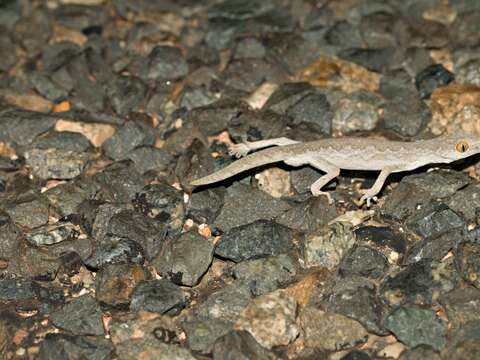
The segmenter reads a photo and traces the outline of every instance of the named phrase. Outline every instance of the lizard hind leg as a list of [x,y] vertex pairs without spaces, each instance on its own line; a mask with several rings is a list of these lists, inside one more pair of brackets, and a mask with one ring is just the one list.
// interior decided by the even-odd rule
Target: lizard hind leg
[[371,188],[367,189],[361,189],[360,192],[362,196],[360,200],[360,205],[366,202],[367,207],[371,207],[371,201],[377,201],[377,195],[381,190],[385,182],[388,175],[394,171],[394,169],[389,167],[385,167],[387,168],[382,169],[374,184]]
[[313,196],[317,196],[324,195],[327,197],[329,203],[333,205],[333,199],[329,192],[322,191],[321,189],[340,174],[340,169],[334,165],[322,159],[314,159],[308,162],[312,166],[327,173],[321,177],[311,185],[310,189]]

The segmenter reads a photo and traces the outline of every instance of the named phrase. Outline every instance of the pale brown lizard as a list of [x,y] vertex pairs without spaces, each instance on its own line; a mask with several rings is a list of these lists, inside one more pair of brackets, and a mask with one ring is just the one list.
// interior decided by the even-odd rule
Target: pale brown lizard
[[[404,171],[409,171],[428,164],[443,163],[448,163],[471,156],[480,152],[480,140],[475,136],[460,132],[455,134],[442,136],[427,140],[422,140],[411,142],[392,141],[367,138],[351,137],[331,138],[303,143],[286,138],[280,138],[237,144],[230,147],[229,153],[237,158],[245,156],[215,173],[190,182],[195,186],[210,184],[223,180],[244,171],[264,165],[282,161],[287,164],[293,166],[309,165],[326,173],[311,185],[311,191],[314,196],[326,195],[330,203],[334,202],[331,195],[321,190],[326,184],[339,175],[341,169],[350,170],[374,170],[381,171],[372,188],[360,190],[363,194],[360,200],[361,204],[366,202],[369,207],[372,200],[377,200],[376,196],[382,188],[389,174]],[[278,147],[271,147],[247,156],[248,152],[274,145]]]

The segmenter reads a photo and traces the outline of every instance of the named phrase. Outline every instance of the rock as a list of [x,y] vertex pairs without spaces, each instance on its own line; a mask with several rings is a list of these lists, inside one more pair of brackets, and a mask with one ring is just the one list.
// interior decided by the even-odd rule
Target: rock
[[280,254],[280,255],[262,259],[254,259],[240,262],[233,267],[233,274],[236,279],[248,285],[252,293],[256,296],[262,295],[273,291],[280,287],[283,287],[292,281],[296,275],[296,270],[294,261],[287,254]]
[[346,255],[342,260],[339,269],[340,274],[356,274],[367,277],[373,278],[373,279],[382,277],[387,268],[388,261],[384,255],[376,250],[366,246],[354,246]]
[[451,82],[455,80],[454,74],[447,70],[440,64],[433,64],[424,69],[416,75],[415,82],[417,88],[422,99],[428,99],[434,90],[439,87],[445,86]]
[[102,319],[103,314],[99,306],[94,298],[88,295],[84,295],[66,304],[59,310],[52,313],[50,319],[55,326],[70,332],[75,335],[104,335],[104,331]]
[[181,326],[186,332],[188,344],[192,350],[206,353],[211,351],[216,340],[231,331],[240,314],[250,301],[252,297],[251,293],[247,286],[232,284],[211,295],[208,300],[196,307],[191,314],[189,314],[181,319]]
[[231,229],[223,235],[215,250],[215,255],[224,258],[230,259],[236,262],[249,259],[281,254],[287,252],[292,246],[292,235],[289,229],[283,226],[267,220],[259,220],[250,224],[239,226]]
[[292,342],[299,335],[299,329],[295,321],[297,305],[295,299],[282,290],[278,290],[271,293],[260,296],[252,301],[243,311],[240,316],[235,325],[236,330],[245,330],[252,334],[252,335],[259,344],[268,349],[276,346],[287,345]]
[[171,46],[155,46],[149,55],[148,65],[143,72],[142,77],[148,80],[173,80],[181,78],[188,74],[188,66],[179,48]]
[[256,359],[263,360],[269,360],[278,359],[275,355],[267,350],[257,343],[252,335],[246,331],[231,331],[217,340],[213,349],[213,360],[220,360],[234,359],[243,360]]
[[147,271],[137,264],[128,264],[109,264],[101,268],[97,273],[95,280],[96,300],[103,304],[114,307],[120,308],[128,306],[135,288],[140,282],[147,279],[148,277]]
[[142,310],[143,311],[172,314],[176,314],[185,306],[186,300],[183,290],[178,286],[165,279],[160,279],[158,280],[144,281],[138,284],[134,289],[130,306],[130,309],[136,311]]
[[152,146],[155,140],[151,129],[139,121],[129,121],[124,124],[113,136],[103,143],[102,147],[104,150],[107,156],[115,160],[121,160],[129,157],[129,155],[135,148],[143,146]]
[[83,336],[63,334],[59,334],[49,333],[41,343],[39,354],[39,359],[43,360],[56,359],[79,359],[86,358],[94,360],[108,360],[114,352],[114,348],[110,341],[102,336]]
[[385,326],[394,333],[397,338],[408,346],[413,347],[424,344],[432,346],[434,349],[439,350],[445,345],[445,339],[446,325],[436,316],[435,311],[429,309],[425,309],[409,306],[402,306],[394,309],[385,317]]
[[152,260],[152,265],[156,268],[159,273],[169,277],[175,283],[180,285],[193,286],[197,285],[203,275],[207,270],[210,265],[213,258],[214,246],[212,241],[193,231],[183,234],[178,238],[165,245],[165,250]]
[[363,343],[367,340],[368,334],[362,326],[356,321],[342,315],[327,312],[311,307],[306,307],[300,313],[300,320],[304,331],[305,343],[307,347],[317,348],[332,351],[337,351],[343,349],[352,347],[358,344]]
[[304,249],[305,265],[308,267],[321,266],[332,269],[338,265],[345,254],[353,245],[355,241],[355,236],[352,230],[352,226],[347,223],[336,222],[331,225],[327,226],[316,232],[307,236],[304,243]]

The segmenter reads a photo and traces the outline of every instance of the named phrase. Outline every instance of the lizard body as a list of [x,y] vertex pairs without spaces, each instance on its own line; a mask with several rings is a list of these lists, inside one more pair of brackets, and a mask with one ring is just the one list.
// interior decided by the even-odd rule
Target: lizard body
[[[314,196],[325,194],[332,203],[330,194],[321,190],[326,184],[339,175],[340,169],[351,170],[371,170],[381,172],[371,189],[362,190],[363,194],[361,202],[366,201],[369,207],[371,199],[375,200],[389,174],[399,172],[412,170],[428,164],[439,163],[450,163],[480,153],[480,139],[462,132],[456,134],[437,137],[432,139],[407,142],[348,137],[324,139],[303,143],[286,138],[280,138],[250,142],[233,145],[229,152],[237,157],[243,157],[219,171],[191,182],[195,186],[210,184],[223,180],[239,173],[263,165],[282,161],[287,164],[293,166],[309,165],[326,173],[311,185],[311,191]],[[260,149],[266,147],[270,148],[246,156],[249,151]]]

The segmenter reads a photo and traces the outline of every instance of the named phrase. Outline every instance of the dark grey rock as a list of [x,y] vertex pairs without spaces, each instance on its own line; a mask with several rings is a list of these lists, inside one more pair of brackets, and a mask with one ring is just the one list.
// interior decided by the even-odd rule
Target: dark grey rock
[[29,280],[19,279],[2,279],[0,282],[0,301],[4,302],[15,301],[26,301],[36,299],[39,293],[35,290],[39,287],[35,282]]
[[388,72],[381,77],[380,82],[379,91],[382,95],[388,99],[395,99],[400,94],[407,96],[411,96],[417,94],[417,90],[413,81],[410,75],[406,71],[402,69]]
[[147,270],[144,269],[141,265],[128,263],[119,264],[108,264],[102,267],[97,273],[95,279],[95,290],[96,300],[102,304],[111,307],[122,309],[128,308],[135,287],[142,281],[148,278]]
[[12,108],[6,108],[4,109],[0,109],[0,140],[12,142],[22,146],[30,144],[38,135],[45,132],[53,127],[57,120],[54,116],[40,113]]
[[109,236],[116,236],[120,238],[127,238],[136,242],[142,249],[143,253],[149,261],[158,254],[165,239],[167,234],[167,230],[163,223],[141,213],[131,210],[124,210],[114,214],[110,219],[106,230]]
[[272,197],[261,190],[253,189],[249,186],[237,183],[227,189],[227,193],[224,199],[224,205],[215,221],[214,225],[224,231],[243,225],[248,224],[260,219],[273,219],[290,208],[287,202]]
[[130,309],[136,311],[140,310],[159,313],[166,313],[172,315],[177,314],[185,305],[186,301],[185,296],[181,288],[166,279],[144,281],[137,285],[133,293],[130,305]]
[[297,272],[294,261],[287,255],[282,254],[277,256],[268,258],[243,261],[237,264],[233,268],[233,274],[236,279],[248,285],[252,293],[256,296],[262,295],[271,292],[292,282],[295,277]]
[[231,136],[237,143],[245,141],[254,141],[272,138],[280,137],[282,136],[287,125],[288,119],[284,116],[268,110],[259,112],[247,111],[235,118],[231,120],[228,126],[228,130]]
[[80,31],[93,27],[101,26],[105,20],[106,12],[103,7],[97,6],[86,6],[82,4],[62,4],[55,9],[55,16],[62,25],[71,27]]
[[65,360],[69,359],[70,360],[90,359],[95,360],[109,360],[114,351],[114,346],[110,341],[102,336],[98,336],[94,337],[90,336],[74,336],[66,334],[60,334],[48,333],[40,345],[39,359],[44,360],[54,359]]
[[351,351],[340,359],[341,360],[369,360],[371,359],[369,355],[365,352],[360,350],[356,350],[356,349]]
[[82,220],[82,224],[86,230],[96,241],[100,242],[104,239],[108,232],[108,225],[111,218],[115,215],[127,209],[131,209],[130,207],[123,204],[107,203],[103,203],[102,201],[94,200],[83,202],[79,207],[78,212]]
[[156,46],[151,52],[148,59],[148,65],[142,77],[149,80],[173,80],[181,78],[188,74],[188,66],[179,48],[170,46]]
[[366,130],[372,130],[380,123],[380,116],[379,111],[380,107],[383,102],[382,98],[376,94],[363,90],[359,90],[343,96],[333,105],[334,116],[333,119],[333,129],[345,133]]
[[480,15],[480,9],[476,9],[472,11],[468,11],[458,14],[455,20],[450,29],[452,36],[452,40],[459,47],[474,47],[480,45],[480,33],[479,29]]
[[379,49],[386,48],[397,45],[397,41],[393,32],[393,29],[396,19],[394,12],[389,12],[380,10],[363,16],[360,21],[360,29],[362,37],[367,45],[367,48]]
[[106,194],[106,197],[120,203],[127,203],[136,198],[136,194],[144,187],[144,182],[141,175],[138,172],[131,161],[125,161],[123,162],[117,162],[107,167],[101,172],[94,175],[93,179],[103,190]]
[[458,248],[456,255],[458,271],[459,271],[463,279],[468,283],[480,289],[480,244],[466,243],[461,243]]
[[384,72],[394,67],[400,65],[403,59],[402,53],[396,47],[384,47],[380,48],[370,48],[366,49],[360,48],[347,49],[341,50],[338,54],[339,58],[355,63],[375,72]]
[[296,126],[300,124],[307,124],[314,130],[320,134],[330,135],[331,133],[333,114],[330,103],[328,102],[327,97],[323,94],[316,94],[312,93],[307,95],[301,99],[292,106],[288,108],[286,114],[291,119],[289,125],[292,126]]
[[187,206],[187,216],[188,216],[198,223],[213,223],[218,215],[224,203],[223,201],[226,191],[222,186],[214,189],[206,189],[203,191],[193,193]]
[[469,55],[463,56],[463,54],[458,55],[459,59],[456,60],[455,65],[455,76],[456,82],[466,85],[480,85],[480,58],[478,58],[478,53],[474,52],[471,56],[467,53]]
[[180,285],[193,286],[197,285],[201,278],[209,267],[213,258],[214,245],[211,239],[208,239],[200,235],[196,231],[192,231],[183,234],[178,238],[166,243],[163,251],[156,257],[152,261],[152,265],[156,268],[157,272],[169,277],[175,283]]
[[78,235],[78,232],[71,223],[62,223],[61,222],[54,224],[50,224],[39,227],[36,228],[27,234],[25,238],[29,243],[35,246],[39,246],[56,244],[61,242],[75,239]]
[[193,87],[187,86],[184,90],[181,95],[180,106],[187,109],[187,110],[191,110],[198,107],[207,106],[217,101],[217,98],[209,91],[203,87]]
[[[460,277],[454,266],[452,259],[444,262],[424,258],[417,262],[409,265],[402,270],[389,274],[381,283],[379,292],[386,303],[390,303],[392,305],[396,305],[411,302],[418,304],[431,304],[436,301],[438,295],[452,290],[458,284]],[[443,276],[437,276],[438,271],[442,272]]]
[[356,274],[370,278],[377,279],[383,276],[388,266],[387,258],[381,252],[369,247],[359,245],[361,246],[354,246],[343,258],[339,268],[339,272],[341,275]]
[[402,183],[412,184],[421,191],[426,191],[436,198],[442,198],[450,196],[454,194],[459,190],[467,186],[471,181],[469,177],[465,172],[461,172],[448,169],[439,169],[437,170],[409,175],[402,179]]
[[444,294],[438,299],[440,303],[446,311],[446,314],[453,328],[459,329],[469,322],[474,321],[480,321],[480,290],[475,288],[458,288],[448,293]]
[[82,202],[87,200],[94,196],[97,189],[96,190],[93,183],[80,181],[76,182],[71,182],[59,184],[56,186],[47,190],[44,194],[51,204],[62,217],[78,213],[77,212],[77,208]]
[[461,243],[465,238],[465,233],[460,229],[453,229],[455,230],[448,231],[438,236],[431,237],[415,242],[408,252],[405,262],[408,263],[413,263],[423,259],[433,259],[439,261],[443,259],[443,257],[447,255],[449,251],[456,249],[459,243]]
[[79,133],[64,131],[49,131],[49,132],[36,138],[32,145],[33,148],[42,149],[53,149],[76,152],[85,152],[91,149],[92,147],[88,139],[83,135]]
[[26,49],[29,55],[36,55],[45,46],[52,32],[53,25],[51,22],[46,9],[38,7],[21,17],[15,24],[15,33],[16,40],[20,42],[24,49]]
[[153,145],[154,141],[154,136],[152,130],[145,125],[139,122],[130,121],[125,123],[111,138],[104,142],[102,146],[107,156],[117,160],[121,160],[127,158],[131,151],[133,151],[136,147]]
[[13,66],[16,61],[16,57],[15,46],[12,41],[8,33],[7,29],[0,27],[0,52],[5,55],[1,57],[0,62],[0,71],[3,72],[8,70],[12,66]]
[[405,96],[387,101],[383,107],[384,127],[387,129],[394,131],[400,135],[410,137],[417,135],[420,131],[424,129],[431,120],[432,113],[423,101],[419,99],[414,95]]
[[441,358],[438,352],[437,352],[429,346],[427,345],[419,345],[412,349],[408,349],[401,353],[399,360],[421,360],[426,359],[437,360],[441,360]]
[[146,185],[142,190],[138,192],[134,203],[137,209],[141,210],[144,213],[167,225],[168,231],[171,233],[181,232],[185,216],[185,208],[183,194],[182,192],[170,185],[164,182],[158,182],[160,183]]
[[135,166],[139,172],[143,174],[148,171],[163,172],[167,171],[173,160],[173,157],[166,151],[162,149],[158,149],[153,147],[139,147],[127,153],[127,158],[133,161]]
[[63,150],[51,148],[47,149],[41,149],[35,148],[25,153],[26,162],[31,167],[34,174],[42,179],[72,179],[80,175],[83,171],[91,157],[88,153],[68,150]]
[[215,250],[215,255],[232,260],[236,262],[244,260],[281,254],[287,252],[293,245],[292,240],[292,233],[288,228],[268,220],[258,220],[249,224],[236,227],[231,229],[223,235]]
[[266,50],[262,43],[258,40],[254,38],[250,37],[242,40],[237,43],[234,56],[235,59],[256,58],[262,58],[266,55]]
[[318,348],[331,351],[337,351],[346,348],[352,347],[358,344],[363,343],[368,339],[368,334],[364,328],[356,321],[345,316],[320,310],[311,306],[306,306],[300,313],[300,321],[303,327],[306,347]]
[[194,308],[192,313],[186,316],[181,319],[181,326],[185,330],[190,348],[195,351],[206,352],[210,352],[216,340],[231,331],[235,322],[242,311],[250,301],[252,297],[251,293],[247,286],[232,284],[211,295],[205,302]]
[[424,69],[416,75],[415,82],[417,88],[422,99],[428,99],[435,89],[444,86],[455,80],[454,75],[440,64],[433,64]]
[[402,221],[416,214],[419,207],[430,207],[429,203],[436,199],[451,196],[461,189],[468,185],[470,181],[467,174],[446,170],[437,170],[430,172],[406,176],[392,193],[389,200],[385,205],[382,211],[385,216]]
[[326,41],[330,44],[350,48],[361,48],[363,45],[363,40],[360,33],[359,28],[351,24],[346,21],[339,21],[329,29],[325,36]]
[[94,269],[99,269],[108,264],[130,263],[143,264],[145,260],[145,255],[143,254],[143,250],[139,244],[133,240],[126,238],[113,235],[106,235],[102,241],[96,246],[92,255],[85,259],[85,264]]
[[443,47],[447,45],[451,28],[439,22],[431,20],[428,20],[418,16],[418,9],[412,7],[411,12],[407,17],[403,17],[401,22],[397,21],[395,28],[395,34],[399,42],[403,44],[408,44],[412,47],[424,47],[428,48],[435,47]]
[[[362,324],[368,331],[383,336],[389,332],[382,326],[382,314],[384,311],[384,307],[377,297],[374,288],[359,285],[357,281],[357,288],[338,289],[330,295],[326,296],[322,303],[328,311],[343,315],[356,320]],[[338,282],[347,282],[349,279],[342,279]]]
[[[65,65],[65,69],[68,73],[69,77],[71,80],[73,89],[75,90],[72,102],[76,110],[92,112],[102,112],[104,109],[104,105],[106,98],[106,89],[105,85],[101,83],[101,79],[97,77],[92,76],[92,69],[89,65],[89,58],[88,60],[89,50],[73,58]],[[59,80],[55,79],[55,81],[62,82]]]
[[212,104],[194,109],[188,113],[187,119],[191,121],[198,126],[199,131],[203,134],[209,136],[215,135],[227,128],[230,121],[235,118],[244,110],[246,110],[246,106],[241,102],[229,99],[220,99]]
[[458,228],[462,228],[466,225],[464,219],[447,206],[441,203],[430,203],[422,207],[417,208],[417,213],[414,214],[407,219],[407,226],[423,238],[434,238]]
[[307,233],[311,233],[316,231],[326,225],[332,220],[337,217],[337,212],[334,204],[329,204],[325,196],[318,197],[310,197],[306,200],[294,205],[294,206],[276,218],[275,221],[292,229]]
[[457,213],[462,215],[466,221],[470,222],[474,222],[477,220],[477,216],[478,208],[480,208],[480,187],[476,184],[471,184],[453,194],[449,199],[445,201],[446,205],[450,208]]
[[137,111],[140,103],[145,95],[146,87],[139,79],[128,77],[118,77],[113,81],[111,82],[108,91],[109,98],[115,112],[119,115],[124,116],[133,111]]
[[278,359],[275,355],[258,344],[250,333],[246,331],[231,331],[218,339],[215,343],[213,350],[213,360],[228,360],[232,359],[245,360],[253,359],[266,360]]
[[48,203],[43,195],[30,192],[26,192],[26,193],[12,194],[3,198],[1,202],[0,206],[10,217],[14,223],[24,227],[33,228],[47,224],[49,214]]
[[304,241],[304,251],[305,267],[312,267],[321,266],[330,269],[335,268],[341,261],[344,255],[354,244],[356,239],[350,223],[342,222],[334,222],[333,224],[328,225],[313,233],[307,235]]
[[286,81],[288,78],[284,69],[274,62],[271,62],[261,59],[250,58],[231,61],[222,74],[225,84],[230,88],[246,92],[252,92],[261,84],[265,81],[273,83],[280,83]]
[[70,332],[75,335],[104,335],[104,332],[102,318],[102,311],[94,298],[88,295],[84,295],[66,304],[59,310],[52,313],[50,319],[55,326]]
[[445,343],[446,324],[441,321],[436,315],[435,311],[430,309],[424,309],[410,306],[408,307],[400,307],[396,308],[387,315],[385,319],[385,326],[394,333],[395,336],[409,347],[414,347],[418,345],[429,345],[438,350],[442,349]]
[[307,95],[314,92],[314,88],[308,83],[304,82],[294,82],[290,83],[288,82],[279,86],[270,96],[267,101],[264,105],[262,109],[269,109],[280,114],[286,114],[287,110],[296,103]]
[[358,240],[359,241],[363,241],[381,248],[387,247],[391,249],[400,254],[405,254],[407,247],[407,243],[405,238],[403,234],[395,232],[395,231],[388,227],[374,226],[363,226],[355,230],[355,234]]
[[68,90],[59,84],[55,83],[48,74],[39,72],[35,72],[30,74],[28,78],[33,87],[43,96],[49,100],[58,102],[68,97]]

